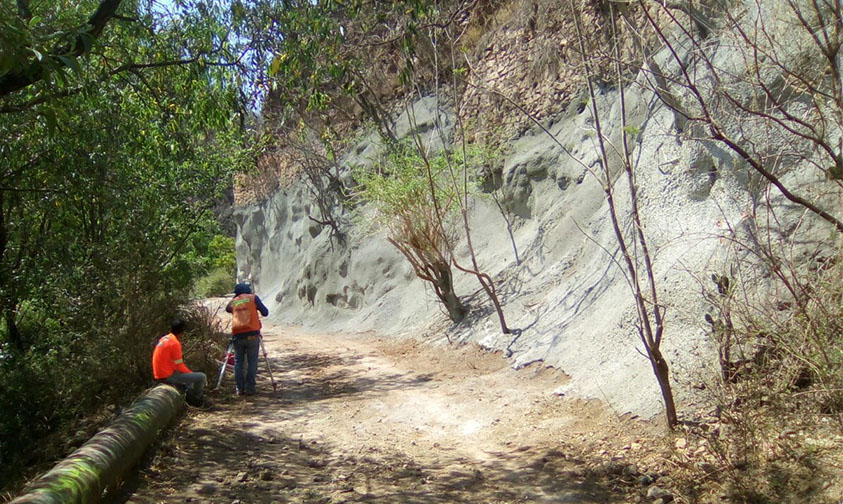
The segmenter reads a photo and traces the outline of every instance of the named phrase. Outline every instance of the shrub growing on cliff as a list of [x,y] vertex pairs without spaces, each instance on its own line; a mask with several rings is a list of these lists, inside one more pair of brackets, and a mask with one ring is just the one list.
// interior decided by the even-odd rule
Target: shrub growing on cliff
[[[467,310],[454,292],[452,270],[453,250],[456,242],[460,200],[462,191],[459,185],[452,182],[450,166],[460,166],[463,162],[462,154],[457,152],[442,152],[423,156],[417,145],[406,142],[392,145],[373,168],[358,168],[354,175],[359,184],[356,195],[359,202],[369,204],[357,211],[370,228],[386,230],[389,240],[409,261],[418,277],[427,282],[447,310],[450,318],[456,322],[463,319]],[[476,151],[468,151],[469,164],[480,159]]]
[[[675,454],[673,460],[680,469],[677,473],[680,491],[687,502],[704,502],[707,495],[715,493],[720,501],[756,503],[802,502],[823,503],[839,502],[840,429],[843,424],[843,343],[840,338],[843,313],[840,302],[843,291],[839,280],[843,269],[835,259],[822,257],[811,270],[794,276],[793,264],[756,262],[744,260],[734,263],[730,275],[712,275],[713,283],[704,282],[705,291],[712,308],[706,318],[720,357],[720,372],[706,377],[703,387],[710,402],[709,413],[692,416],[687,433],[700,448],[693,458]],[[798,285],[803,283],[807,289],[797,288],[802,299],[795,303],[785,284]],[[768,273],[771,269],[780,283],[770,290]]]

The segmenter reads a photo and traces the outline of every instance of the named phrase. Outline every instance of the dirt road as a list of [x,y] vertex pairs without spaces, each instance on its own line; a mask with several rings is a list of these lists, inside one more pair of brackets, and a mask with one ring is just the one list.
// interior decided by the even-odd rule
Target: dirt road
[[257,396],[243,398],[232,395],[232,375],[226,375],[222,390],[211,394],[215,406],[206,411],[191,409],[167,435],[136,480],[127,483],[121,503],[342,503],[346,502],[407,503],[524,503],[646,502],[646,486],[652,478],[642,465],[639,439],[649,425],[631,420],[619,420],[598,405],[554,396],[551,391],[564,381],[564,375],[538,365],[515,372],[502,357],[471,346],[440,348],[408,341],[390,341],[362,335],[308,334],[293,328],[267,327],[263,332],[279,391],[274,392],[262,364]]

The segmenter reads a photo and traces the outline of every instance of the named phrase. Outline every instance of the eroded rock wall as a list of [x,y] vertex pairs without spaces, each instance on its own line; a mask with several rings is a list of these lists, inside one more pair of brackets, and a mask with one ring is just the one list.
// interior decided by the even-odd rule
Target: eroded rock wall
[[[433,296],[413,274],[408,262],[380,236],[362,235],[351,221],[344,223],[345,242],[331,237],[327,228],[313,221],[307,184],[302,179],[278,190],[271,198],[236,210],[239,277],[250,278],[277,320],[325,330],[374,331],[386,335],[419,337],[435,342],[472,341],[507,353],[516,367],[540,360],[572,376],[562,392],[605,400],[618,411],[650,416],[661,412],[660,394],[638,335],[634,301],[621,259],[599,174],[601,169],[592,115],[585,102],[571,101],[558,112],[542,118],[544,129],[533,126],[508,143],[496,197],[509,212],[502,213],[490,194],[474,199],[471,214],[472,238],[482,268],[495,279],[510,327],[520,329],[516,335],[501,334],[496,315],[473,277],[457,273],[456,290],[473,309],[467,321],[452,327]],[[815,228],[819,237],[829,229],[766,187],[741,159],[713,142],[692,140],[688,131],[678,132],[675,114],[643,86],[631,86],[625,91],[628,130],[620,122],[618,90],[603,90],[597,100],[603,128],[614,147],[621,144],[621,135],[630,135],[640,209],[655,268],[655,281],[667,313],[663,350],[669,360],[679,402],[691,399],[691,383],[712,370],[716,360],[704,315],[710,308],[701,293],[711,274],[733,274],[734,262],[752,253],[733,239],[736,234],[750,238],[759,230],[758,222],[775,209],[783,238]],[[431,97],[415,103],[420,130],[440,139],[434,120],[438,106],[442,123],[451,124],[451,111]],[[622,228],[628,237],[633,230],[629,214],[629,190],[615,155],[610,164]],[[809,173],[797,158],[781,174],[785,182],[801,187],[818,187],[827,183]],[[368,162],[378,150],[376,135],[361,139],[343,160],[345,167]],[[761,286],[772,281],[762,274],[743,272],[745,280]],[[751,142],[776,141],[759,133],[736,133]],[[401,116],[396,131],[408,135],[407,116]],[[462,263],[468,260],[464,241],[457,252]],[[339,178],[351,185],[347,168]],[[451,127],[446,125],[445,138],[452,137]]]

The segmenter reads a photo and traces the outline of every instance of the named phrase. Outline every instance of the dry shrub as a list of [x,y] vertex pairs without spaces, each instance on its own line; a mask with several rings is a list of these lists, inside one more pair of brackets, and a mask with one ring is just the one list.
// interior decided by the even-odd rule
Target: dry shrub
[[222,304],[197,302],[185,308],[183,316],[187,324],[187,332],[183,342],[185,360],[192,370],[206,373],[210,384],[211,378],[220,370],[220,359],[230,338],[230,334],[224,326],[225,314]]
[[810,270],[797,275],[792,267],[786,276],[779,266],[772,267],[779,278],[787,278],[795,295],[793,300],[775,299],[765,306],[746,306],[744,296],[735,295],[735,290],[744,288],[737,280],[723,284],[722,277],[714,277],[717,292],[710,296],[715,306],[708,318],[721,358],[721,373],[704,384],[712,409],[686,425],[689,447],[676,451],[672,459],[681,468],[677,473],[685,502],[785,503],[822,503],[841,502],[843,491],[838,479],[842,462],[843,431],[843,341],[841,334],[843,284],[839,281],[843,268],[835,259],[823,260]]
[[557,81],[565,63],[562,58],[559,49],[559,42],[553,38],[545,37],[541,37],[535,43],[532,57],[529,64],[528,75],[531,80],[535,82],[540,82],[548,79]]

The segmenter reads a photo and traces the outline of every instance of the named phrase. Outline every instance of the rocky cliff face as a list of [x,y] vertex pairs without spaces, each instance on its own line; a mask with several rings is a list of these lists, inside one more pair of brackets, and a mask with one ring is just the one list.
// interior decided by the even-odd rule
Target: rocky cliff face
[[[401,255],[380,236],[362,235],[351,222],[344,223],[345,239],[340,240],[311,218],[313,203],[305,180],[299,180],[277,190],[271,197],[236,209],[239,278],[251,280],[276,320],[321,330],[374,331],[384,335],[420,337],[435,343],[449,341],[476,342],[488,348],[505,351],[516,367],[540,360],[572,376],[562,392],[606,400],[616,411],[651,416],[662,410],[658,388],[637,333],[634,301],[624,272],[618,265],[619,253],[601,184],[591,172],[600,166],[590,109],[574,99],[561,111],[542,117],[543,128],[531,127],[507,144],[499,192],[500,201],[510,210],[505,216],[489,195],[474,199],[471,215],[472,237],[482,268],[495,279],[509,325],[520,330],[517,335],[502,335],[494,312],[473,276],[457,274],[456,290],[473,309],[466,322],[453,326]],[[656,96],[637,85],[626,89],[628,124],[636,125],[635,131],[622,131],[617,90],[605,90],[598,98],[603,127],[617,146],[625,133],[632,141],[641,212],[654,260],[657,287],[666,309],[666,332],[663,344],[680,401],[692,398],[690,383],[714,369],[716,358],[704,316],[710,308],[702,294],[711,274],[733,274],[736,261],[753,253],[734,239],[735,232],[751,237],[763,219],[775,210],[779,223],[764,222],[787,236],[816,223],[765,186],[743,161],[711,142],[692,141],[688,132],[678,133],[674,115]],[[452,112],[430,97],[413,103],[419,130],[436,136],[434,116],[441,114],[449,138]],[[360,140],[342,160],[341,182],[351,185],[348,167],[370,161],[379,148],[375,134]],[[783,171],[784,180],[796,184],[820,184],[797,169]],[[623,215],[628,215],[629,195],[626,183],[615,183],[616,197]],[[771,281],[763,272],[742,271],[743,280],[762,287]],[[409,134],[407,116],[396,118],[398,136]],[[628,216],[622,223],[627,233],[632,231]],[[458,252],[463,260],[468,255],[463,243]]]

